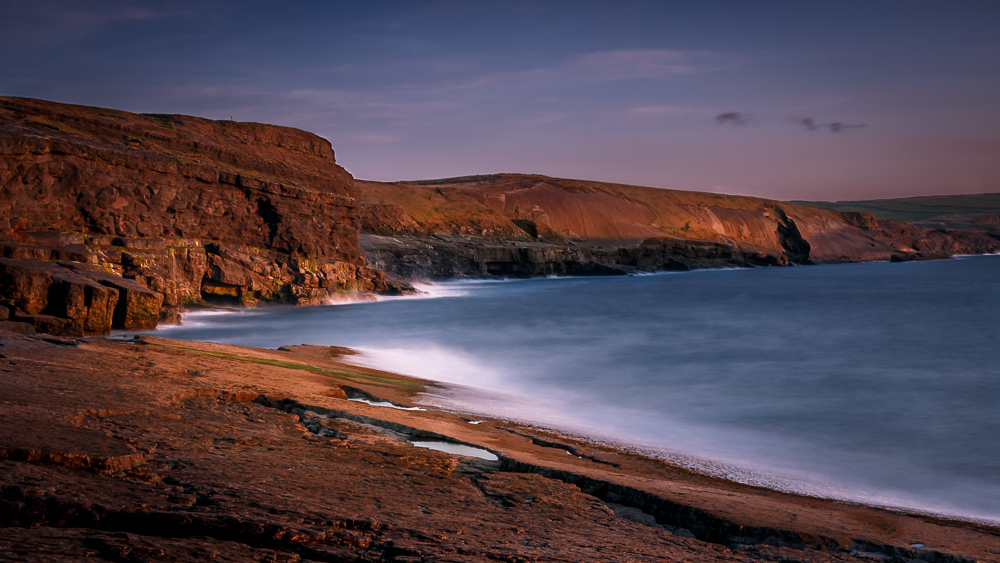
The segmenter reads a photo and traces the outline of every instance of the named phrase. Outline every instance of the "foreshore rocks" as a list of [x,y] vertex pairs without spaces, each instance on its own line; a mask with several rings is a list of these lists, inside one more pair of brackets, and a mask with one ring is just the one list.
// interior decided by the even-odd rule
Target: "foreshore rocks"
[[69,336],[81,336],[85,333],[106,333],[112,328],[155,328],[163,296],[147,289],[136,282],[113,277],[100,271],[89,270],[74,263],[40,262],[0,259],[0,299],[12,320],[29,323],[39,332]]
[[[775,491],[697,473],[659,457],[648,457],[632,449],[502,419],[469,416],[425,405],[411,411],[379,405],[416,406],[434,389],[429,383],[342,362],[345,350],[319,346],[285,346],[272,350],[144,336],[77,339],[7,332],[0,321],[0,561],[355,562],[634,562],[961,563],[996,561],[998,527]],[[414,446],[424,439],[493,453],[495,461]]]
[[353,177],[336,163],[330,142],[315,135],[290,128],[171,115],[146,115],[18,98],[0,98],[0,258],[4,259],[0,299],[12,318],[31,324],[38,331],[72,334],[105,333],[112,328],[135,330],[154,328],[158,322],[177,323],[184,306],[253,306],[263,302],[314,305],[351,293],[407,291],[367,266],[358,246],[359,219],[355,207]]
[[407,286],[388,282],[381,272],[341,261],[318,262],[251,247],[235,248],[188,239],[141,239],[73,234],[35,233],[40,240],[67,239],[80,242],[63,247],[46,246],[40,243],[0,243],[0,300],[0,304],[10,311],[11,320],[29,323],[39,332],[71,336],[108,333],[111,329],[144,330],[155,328],[159,323],[176,324],[184,307],[237,306],[252,307],[264,302],[314,306],[336,300],[338,296],[370,292],[395,293],[407,291]]

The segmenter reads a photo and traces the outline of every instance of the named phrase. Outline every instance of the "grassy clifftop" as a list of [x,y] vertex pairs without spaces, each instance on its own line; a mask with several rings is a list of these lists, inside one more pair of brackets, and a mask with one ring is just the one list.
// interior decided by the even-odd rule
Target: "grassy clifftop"
[[984,193],[986,194],[949,195],[888,199],[825,202],[821,201],[794,201],[790,203],[837,211],[854,212],[869,212],[879,218],[904,221],[927,226],[994,232],[1000,232],[1000,193]]

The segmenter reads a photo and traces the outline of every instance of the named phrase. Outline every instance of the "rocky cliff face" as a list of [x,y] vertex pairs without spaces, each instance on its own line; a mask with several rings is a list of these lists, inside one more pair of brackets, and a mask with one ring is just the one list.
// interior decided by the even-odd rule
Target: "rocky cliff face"
[[[31,265],[6,263],[0,295],[11,316],[35,323],[38,314],[67,319],[73,332],[105,332],[111,327],[148,328],[160,321],[177,322],[182,305],[210,301],[249,305],[262,301],[315,304],[347,291],[391,291],[382,274],[367,267],[358,247],[359,220],[355,206],[353,178],[336,163],[330,142],[307,132],[277,126],[209,120],[178,115],[146,115],[15,98],[0,98],[0,247],[3,258],[38,262],[31,279],[50,281],[32,287],[86,286],[80,276],[111,288],[113,279],[129,280],[159,297],[160,306],[130,304],[144,320],[132,322],[120,315],[105,324],[60,302],[63,290],[36,290],[29,304],[18,286]],[[119,291],[117,307],[130,300],[130,294]]]
[[602,274],[709,267],[779,265],[943,257],[952,254],[974,254],[1000,251],[1000,238],[986,234],[918,227],[903,222],[879,220],[869,214],[851,214],[757,198],[660,189],[515,174],[504,174],[407,183],[357,182],[362,220],[362,247],[372,265],[403,276],[427,278]]
[[264,302],[319,304],[356,292],[405,290],[365,263],[405,277],[426,278],[617,274],[631,271],[938,257],[1000,251],[998,235],[916,227],[907,223],[759,199],[522,175],[493,175],[408,183],[357,182],[336,163],[330,142],[309,133],[283,127],[172,115],[146,115],[0,96],[0,322],[18,321],[36,329],[67,334],[106,332],[111,328],[151,328],[159,322],[177,322],[182,307],[210,302],[248,306]]
[[477,237],[439,232],[430,236],[384,236],[361,233],[361,244],[372,266],[405,278],[437,280],[456,278],[521,278],[545,276],[606,275],[623,275],[640,271],[645,272],[741,266],[745,267],[787,265],[785,257],[741,248],[731,243],[665,237],[645,240],[634,246],[604,246],[586,245],[568,246],[537,242],[483,240]]

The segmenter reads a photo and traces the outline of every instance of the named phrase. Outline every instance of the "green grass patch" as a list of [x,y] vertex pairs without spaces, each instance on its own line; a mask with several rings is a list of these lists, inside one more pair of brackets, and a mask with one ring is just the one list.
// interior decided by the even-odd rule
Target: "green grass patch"
[[382,377],[371,375],[329,370],[307,364],[278,360],[249,357],[219,352],[215,352],[155,343],[155,345],[174,350],[185,351],[220,358],[237,360],[289,369],[299,370],[317,374],[391,385],[410,390],[424,390],[424,384],[401,378]]
[[481,182],[501,179],[501,174],[487,174],[485,175],[477,175],[453,177],[437,179],[392,182],[398,184],[429,185],[443,185],[474,182]]
[[76,130],[66,125],[60,121],[52,119],[48,119],[40,116],[30,116],[25,120],[31,123],[43,126],[58,132],[73,135],[77,134]]
[[146,117],[160,126],[170,129],[175,129],[175,116],[171,114],[158,114],[152,113],[150,114],[142,114]]
[[1000,213],[1000,194],[975,194],[976,195],[929,196],[894,199],[827,202],[813,201],[793,201],[789,203],[839,211],[854,212],[870,212],[878,218],[907,221],[920,221],[944,215],[971,215]]

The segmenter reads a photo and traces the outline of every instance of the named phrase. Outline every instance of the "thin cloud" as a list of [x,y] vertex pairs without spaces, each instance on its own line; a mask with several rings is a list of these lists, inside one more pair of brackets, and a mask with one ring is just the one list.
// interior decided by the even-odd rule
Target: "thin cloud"
[[543,112],[521,117],[513,119],[514,122],[521,125],[542,125],[557,122],[566,119],[568,115],[562,112]]
[[648,118],[672,118],[683,117],[702,113],[706,110],[691,107],[675,105],[659,105],[657,106],[644,106],[629,108],[627,111],[628,115],[635,117]]
[[[335,89],[309,89],[289,91],[270,90],[223,82],[178,84],[156,87],[133,87],[125,98],[144,101],[140,104],[120,104],[116,107],[142,112],[188,113],[216,119],[228,119],[231,115],[240,121],[258,121],[298,127],[314,132],[327,129],[341,132],[353,130],[368,137],[357,137],[368,142],[391,142],[400,136],[398,131],[384,129],[422,129],[429,125],[465,119],[469,115],[465,104],[460,101],[441,99],[410,99],[374,91]],[[100,91],[91,95],[101,98],[113,94],[121,96],[122,92],[109,87],[103,96]]]
[[670,76],[710,72],[730,67],[732,63],[724,61],[720,55],[712,53],[693,51],[659,50],[613,50],[583,55],[570,62],[568,69],[584,71],[593,81],[610,81],[641,78],[665,78]]
[[792,118],[792,121],[803,127],[808,131],[827,130],[833,133],[839,133],[851,129],[855,129],[864,127],[868,124],[849,124],[841,122],[821,123],[812,118]]
[[397,135],[382,134],[376,133],[347,133],[336,136],[338,141],[347,141],[359,143],[391,143],[400,141],[401,137]]
[[791,120],[803,126],[806,130],[813,131],[822,128],[822,126],[816,123],[816,121],[812,118],[794,118]]
[[833,133],[837,133],[845,130],[852,129],[863,128],[868,124],[848,124],[840,122],[834,122],[827,125],[828,129]]
[[725,112],[716,115],[714,119],[717,125],[727,125],[735,127],[741,127],[751,124],[753,121],[752,117],[748,114],[740,112]]
[[108,28],[123,22],[146,22],[167,19],[192,17],[196,13],[190,10],[165,10],[135,4],[131,2],[113,1],[97,5],[82,6],[78,1],[60,1],[41,4],[31,1],[6,0],[4,18],[0,18],[0,39],[6,44],[63,44],[104,33]]
[[[675,76],[707,73],[732,68],[740,64],[734,57],[722,54],[698,51],[650,50],[612,50],[585,54],[546,66],[528,69],[500,72],[487,72],[478,76],[466,77],[456,85],[458,89],[464,88],[503,89],[520,89],[566,87],[639,79],[666,79]],[[433,85],[422,85],[426,87],[441,88],[440,81]]]

